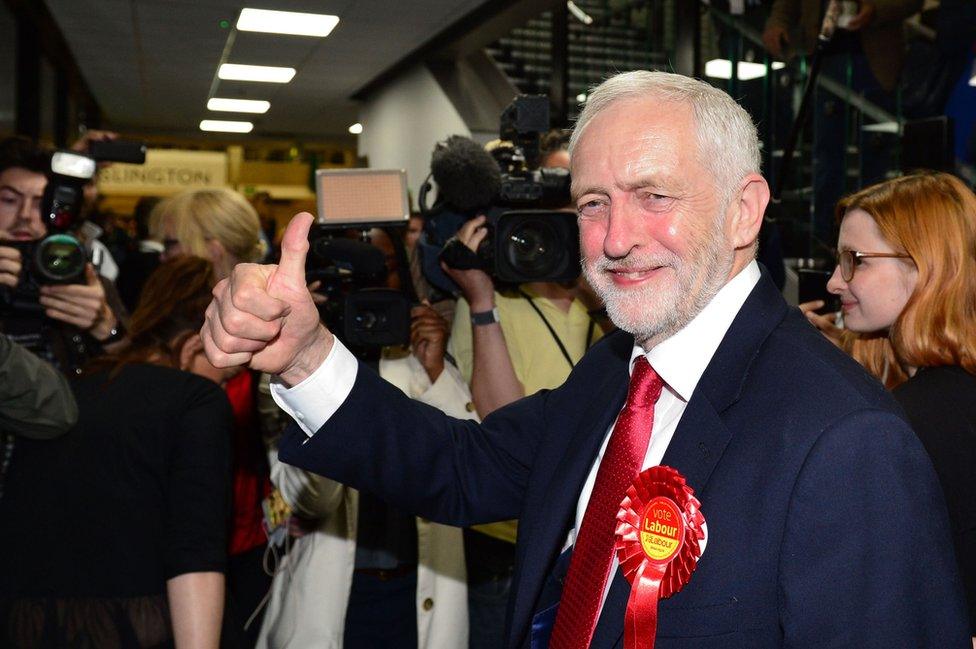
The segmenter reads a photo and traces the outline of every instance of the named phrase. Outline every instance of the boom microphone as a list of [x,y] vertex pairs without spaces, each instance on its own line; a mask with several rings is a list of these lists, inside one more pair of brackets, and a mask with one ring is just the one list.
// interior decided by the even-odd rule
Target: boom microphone
[[431,162],[431,173],[438,186],[438,201],[459,212],[469,212],[489,207],[497,197],[501,187],[501,172],[499,166],[488,152],[481,146],[469,138],[453,134],[444,143],[438,143],[433,152]]

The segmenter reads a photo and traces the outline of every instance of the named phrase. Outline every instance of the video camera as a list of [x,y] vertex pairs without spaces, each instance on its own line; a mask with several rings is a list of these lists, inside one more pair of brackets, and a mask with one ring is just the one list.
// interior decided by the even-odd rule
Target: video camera
[[[570,203],[570,176],[566,169],[540,169],[542,136],[549,130],[549,105],[547,96],[517,96],[501,114],[499,131],[501,139],[512,144],[495,148],[494,156],[469,138],[454,135],[436,146],[432,155],[431,175],[438,185],[438,199],[432,207],[426,206],[431,184],[427,181],[419,192],[419,204],[425,216],[424,231],[419,242],[425,277],[436,287],[456,294],[457,288],[440,267],[439,261],[458,269],[480,268],[491,274],[497,282],[513,284],[536,281],[572,281],[580,275],[579,233],[575,213],[557,210]],[[453,238],[463,223],[481,213],[486,216],[489,233],[476,254]]]
[[[411,301],[403,292],[384,287],[388,271],[384,252],[369,242],[368,229],[380,226],[403,226],[409,218],[405,173],[401,170],[319,170],[316,174],[318,218],[309,235],[310,248],[306,260],[306,282],[321,281],[320,290],[328,299],[318,307],[322,321],[359,357],[373,356],[384,346],[409,345]],[[359,240],[347,238],[350,232],[359,232]]]

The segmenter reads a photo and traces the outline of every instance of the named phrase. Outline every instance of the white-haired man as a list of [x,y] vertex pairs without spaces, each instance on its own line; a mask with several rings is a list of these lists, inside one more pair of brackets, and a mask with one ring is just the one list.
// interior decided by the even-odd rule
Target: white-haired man
[[[573,193],[579,213],[584,270],[620,330],[590,350],[560,388],[528,397],[493,413],[480,425],[452,420],[409,400],[358,365],[317,319],[302,277],[307,214],[289,224],[281,266],[240,268],[216,290],[204,334],[211,360],[218,365],[247,364],[279,375],[277,398],[300,424],[280,448],[284,460],[382,495],[406,511],[458,525],[519,517],[520,530],[507,636],[509,647],[621,647],[630,587],[618,565],[614,545],[615,520],[629,486],[643,470],[662,464],[678,470],[695,490],[706,522],[696,569],[684,589],[657,605],[657,647],[968,647],[964,607],[938,484],[924,451],[884,390],[790,309],[753,259],[769,188],[758,170],[758,143],[749,117],[726,94],[696,80],[664,73],[634,72],[612,77],[591,94],[572,140]],[[626,631],[631,640],[656,633],[645,617]]]

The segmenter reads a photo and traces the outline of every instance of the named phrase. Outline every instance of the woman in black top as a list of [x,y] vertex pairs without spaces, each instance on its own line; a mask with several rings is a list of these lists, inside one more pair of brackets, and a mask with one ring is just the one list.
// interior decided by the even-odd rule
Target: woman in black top
[[[839,263],[828,283],[828,289],[841,298],[844,331],[840,331],[824,317],[807,312],[811,320],[893,391],[931,457],[945,495],[959,565],[968,600],[972,634],[976,637],[976,195],[957,178],[945,173],[920,172],[871,186],[842,200],[836,209],[840,218]],[[906,548],[906,552],[925,550]]]
[[50,441],[24,440],[13,457],[0,510],[4,531],[0,539],[0,647],[217,647],[222,612],[229,483],[230,406],[218,384],[224,375],[206,361],[198,334],[213,284],[211,263],[189,256],[163,266],[149,279],[130,328],[131,345],[120,355],[99,360],[73,386],[80,413],[78,424],[66,435]]

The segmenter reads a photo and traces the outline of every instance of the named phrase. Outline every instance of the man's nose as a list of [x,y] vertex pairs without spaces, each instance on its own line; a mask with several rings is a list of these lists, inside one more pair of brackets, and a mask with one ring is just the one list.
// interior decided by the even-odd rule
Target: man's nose
[[634,209],[625,203],[611,203],[606,235],[604,241],[604,254],[610,258],[623,258],[636,248],[640,247],[645,243],[640,218]]

